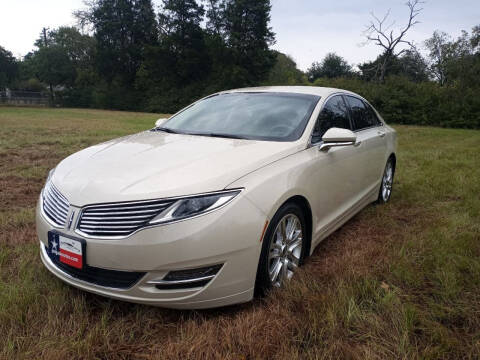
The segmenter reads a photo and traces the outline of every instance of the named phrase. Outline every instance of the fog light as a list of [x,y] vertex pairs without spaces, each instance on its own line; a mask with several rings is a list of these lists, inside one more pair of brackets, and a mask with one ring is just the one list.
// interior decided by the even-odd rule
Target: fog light
[[163,280],[167,281],[190,280],[201,278],[208,276],[212,276],[216,275],[222,266],[222,264],[212,266],[193,269],[181,270],[175,271],[171,271],[165,276]]
[[170,271],[162,280],[154,280],[147,282],[150,284],[154,284],[156,288],[161,290],[182,289],[188,289],[202,287],[208,284],[215,276],[224,264],[218,264],[216,265],[200,268],[172,271]]

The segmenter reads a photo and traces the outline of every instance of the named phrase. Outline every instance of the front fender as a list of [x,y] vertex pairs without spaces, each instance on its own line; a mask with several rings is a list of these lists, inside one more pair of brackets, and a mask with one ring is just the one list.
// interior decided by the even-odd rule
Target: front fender
[[[290,198],[294,196],[304,196],[307,200],[311,199],[313,195],[308,187],[310,172],[310,167],[306,165],[312,160],[311,155],[306,151],[300,151],[289,156],[270,164],[244,176],[229,184],[227,188],[242,187],[246,189],[245,196],[265,214],[269,221],[281,206]],[[312,214],[314,222],[315,224],[315,214]]]

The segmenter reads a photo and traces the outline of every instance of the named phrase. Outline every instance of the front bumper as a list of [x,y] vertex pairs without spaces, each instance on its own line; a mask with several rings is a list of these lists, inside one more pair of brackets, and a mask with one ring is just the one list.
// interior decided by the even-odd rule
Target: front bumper
[[[86,291],[121,300],[173,308],[195,309],[217,307],[252,300],[257,268],[261,249],[260,237],[267,217],[242,194],[241,194],[227,206],[202,216],[175,223],[157,226],[139,231],[124,239],[116,240],[84,239],[86,243],[86,262],[89,266],[103,269],[146,273],[132,286],[126,289],[122,289],[96,285],[90,282],[81,280],[62,270],[48,256],[45,248],[48,244],[48,231],[55,231],[70,237],[83,238],[73,230],[55,227],[44,216],[41,210],[41,199],[38,204],[36,213],[37,233],[40,243],[41,258],[47,269],[65,282]],[[206,285],[189,288],[175,289],[158,289],[154,283],[161,281],[171,271],[203,267],[222,263],[224,265]]]

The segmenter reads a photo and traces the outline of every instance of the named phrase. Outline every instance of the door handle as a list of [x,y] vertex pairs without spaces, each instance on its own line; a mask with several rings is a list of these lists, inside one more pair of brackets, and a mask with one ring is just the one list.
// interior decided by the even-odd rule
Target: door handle
[[379,131],[378,130],[378,134],[380,137],[384,137],[385,136],[385,132]]
[[363,141],[358,141],[353,145],[356,147],[360,146],[362,142]]

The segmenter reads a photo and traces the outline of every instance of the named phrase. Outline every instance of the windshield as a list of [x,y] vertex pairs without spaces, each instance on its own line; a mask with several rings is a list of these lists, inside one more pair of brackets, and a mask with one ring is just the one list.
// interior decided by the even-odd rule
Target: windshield
[[314,108],[320,97],[312,95],[287,93],[248,93],[231,93],[215,95],[195,103],[170,119],[159,129],[170,132],[199,135],[238,138],[258,140],[285,141],[293,141],[298,139],[302,134]]

